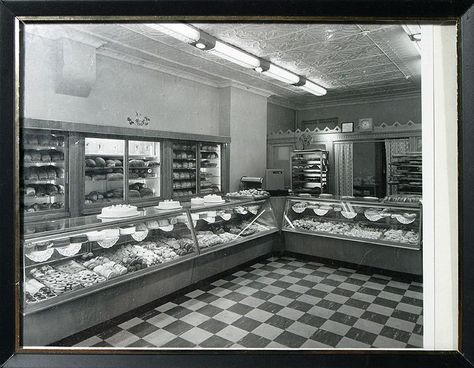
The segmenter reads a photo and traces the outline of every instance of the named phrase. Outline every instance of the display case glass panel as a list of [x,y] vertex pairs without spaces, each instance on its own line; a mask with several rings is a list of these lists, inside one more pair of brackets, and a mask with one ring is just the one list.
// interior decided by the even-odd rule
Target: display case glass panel
[[122,202],[124,199],[124,170],[125,148],[125,141],[116,139],[93,138],[85,137],[85,143],[84,184],[85,206],[108,203],[109,202]]
[[142,199],[153,198],[160,197],[161,193],[161,176],[160,143],[148,141],[128,141],[128,198],[131,202]]
[[155,269],[175,263],[198,253],[197,252],[187,212],[177,211],[161,214],[155,209],[151,208],[141,212],[139,216],[127,220],[119,219],[105,223],[96,216],[87,216],[75,219],[56,220],[52,227],[45,223],[29,224],[23,240],[24,268],[23,277],[25,308],[33,307],[37,308],[46,307],[93,290],[93,288],[106,286],[112,282],[126,280],[133,274],[152,272]]
[[221,192],[221,144],[205,143],[200,143],[200,182],[200,194],[208,194]]
[[192,142],[178,141],[174,141],[172,147],[172,153],[173,157],[172,168],[172,183],[173,197],[193,196],[197,191],[197,161],[196,157],[197,148],[197,144]]
[[198,244],[202,253],[223,246],[234,244],[273,232],[278,231],[273,211],[269,202],[265,200],[255,201],[250,200],[237,203],[229,203],[224,205],[210,206],[205,206],[191,209],[191,216],[193,223]]
[[369,243],[413,249],[421,249],[421,205],[416,203],[407,204],[385,203],[378,201],[368,201],[364,202],[353,199],[295,199],[287,199],[283,222],[283,230],[356,241]]
[[20,185],[21,193],[21,207],[26,214],[41,212],[42,213],[54,211],[66,211],[68,190],[67,179],[67,136],[61,132],[40,131],[32,130],[23,130],[21,137],[21,173],[22,173]]

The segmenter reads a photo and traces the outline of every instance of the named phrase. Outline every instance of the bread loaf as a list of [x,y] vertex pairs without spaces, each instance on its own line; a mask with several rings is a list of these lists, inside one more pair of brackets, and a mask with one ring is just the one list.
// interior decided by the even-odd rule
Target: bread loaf
[[89,167],[95,167],[97,166],[95,161],[91,159],[86,159],[85,162],[86,166]]
[[106,166],[106,162],[103,158],[99,157],[98,156],[95,160],[97,166],[100,167],[104,167]]
[[115,160],[108,159],[107,161],[106,159],[106,166],[108,167],[112,167],[116,166],[116,164]]
[[38,138],[38,144],[44,146],[48,146],[50,142],[49,137],[45,135],[39,135]]
[[41,161],[44,162],[51,162],[51,154],[50,156],[49,152],[43,151],[41,153]]

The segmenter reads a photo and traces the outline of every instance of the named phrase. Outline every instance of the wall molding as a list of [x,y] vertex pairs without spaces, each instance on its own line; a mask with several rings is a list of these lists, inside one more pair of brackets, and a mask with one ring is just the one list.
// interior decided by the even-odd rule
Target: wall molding
[[397,121],[392,124],[382,123],[374,127],[373,132],[364,132],[342,133],[340,126],[336,126],[333,130],[328,127],[322,129],[316,128],[313,130],[308,129],[302,130],[298,129],[285,131],[281,130],[267,134],[267,141],[273,141],[293,139],[296,140],[303,134],[307,134],[308,133],[312,135],[312,141],[318,141],[322,138],[324,140],[335,134],[342,135],[348,139],[361,138],[372,138],[375,136],[382,136],[386,134],[411,133],[421,134],[422,123],[416,123],[410,120],[406,123],[401,123]]

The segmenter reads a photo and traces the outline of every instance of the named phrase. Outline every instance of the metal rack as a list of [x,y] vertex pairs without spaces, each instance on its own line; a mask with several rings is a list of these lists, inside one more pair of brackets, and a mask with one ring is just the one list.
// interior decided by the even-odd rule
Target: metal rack
[[290,170],[291,174],[290,181],[290,186],[295,194],[306,193],[316,195],[327,192],[328,178],[328,151],[316,149],[308,149],[306,150],[294,150],[291,155],[290,162]]

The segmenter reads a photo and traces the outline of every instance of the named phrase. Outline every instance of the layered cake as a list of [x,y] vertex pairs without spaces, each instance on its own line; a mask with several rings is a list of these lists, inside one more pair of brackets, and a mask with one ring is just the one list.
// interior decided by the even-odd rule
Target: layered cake
[[161,210],[167,210],[180,209],[181,207],[180,202],[178,201],[170,200],[167,200],[160,202],[157,208]]
[[221,196],[213,194],[208,195],[204,196],[204,202],[207,203],[223,203],[224,201]]
[[102,207],[101,216],[109,218],[116,218],[129,217],[139,215],[139,213],[136,206],[129,205],[125,204],[120,204],[118,205],[114,205],[103,208]]
[[197,197],[196,198],[192,198],[191,201],[191,207],[194,207],[204,205],[205,200],[203,198]]

